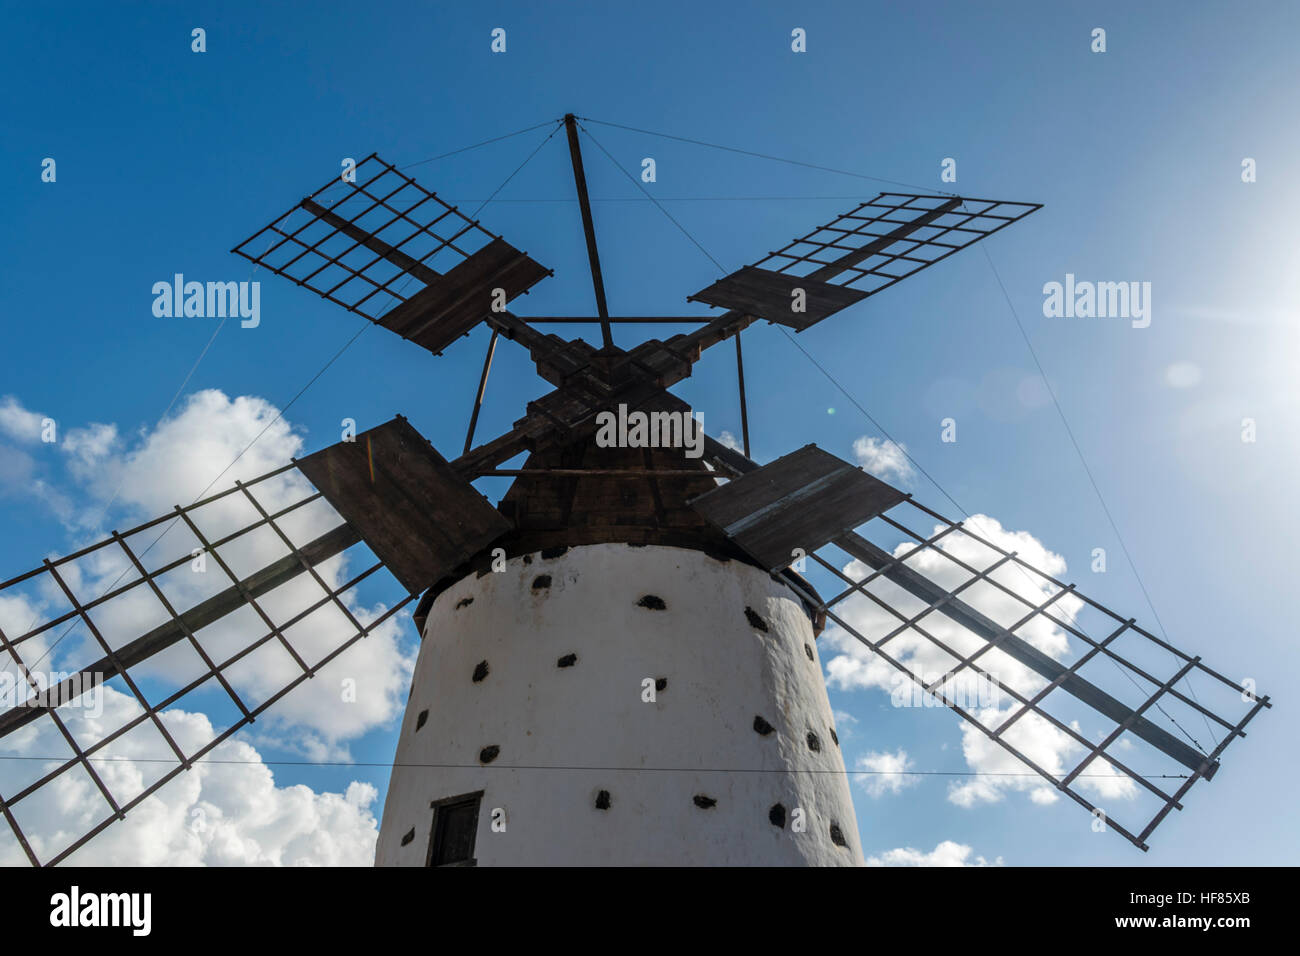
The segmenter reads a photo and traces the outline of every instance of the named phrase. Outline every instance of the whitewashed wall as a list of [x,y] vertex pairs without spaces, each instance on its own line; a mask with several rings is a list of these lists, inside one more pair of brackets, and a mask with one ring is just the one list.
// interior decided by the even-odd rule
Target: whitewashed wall
[[[439,596],[430,610],[382,820],[377,865],[425,865],[435,800],[485,790],[475,848],[478,865],[590,864],[651,865],[851,865],[863,863],[852,803],[809,620],[791,590],[756,568],[685,549],[604,544],[574,548],[549,560],[537,554],[511,560],[505,572],[465,578]],[[644,678],[668,680],[652,704],[642,700]],[[492,808],[505,809],[506,832],[491,830]],[[489,745],[501,748],[495,760],[483,766],[479,755]],[[637,605],[648,594],[665,602],[664,611]],[[765,737],[754,730],[756,715],[775,728]],[[765,634],[747,619],[747,607],[768,625]],[[783,827],[770,821],[776,803],[785,808]],[[795,808],[803,810],[805,832],[794,832]],[[609,809],[595,807],[601,790],[609,791]],[[489,674],[477,683],[471,677],[484,660]],[[831,825],[837,826],[848,847],[833,843]],[[560,668],[556,661],[572,653],[577,662]],[[696,805],[696,796],[717,802],[707,809]],[[807,734],[815,734],[821,750],[811,749]]]

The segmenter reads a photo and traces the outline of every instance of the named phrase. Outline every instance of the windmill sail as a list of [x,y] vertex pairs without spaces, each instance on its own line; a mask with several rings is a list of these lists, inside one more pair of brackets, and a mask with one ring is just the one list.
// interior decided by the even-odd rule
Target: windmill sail
[[[14,695],[0,715],[0,756],[6,769],[0,802],[8,833],[0,837],[0,858],[46,866],[67,860],[88,842],[376,630],[384,627],[426,587],[503,530],[507,522],[401,418],[356,437],[69,554],[0,584],[0,673],[7,674]],[[204,715],[202,739],[195,739],[194,712]],[[439,524],[422,543],[417,536],[432,520]],[[431,512],[424,512],[427,494],[439,499]]]
[[240,244],[232,251],[437,354],[493,312],[500,312],[500,297],[509,302],[552,272],[466,216],[372,153],[354,168],[355,181],[336,178]]
[[1041,204],[884,192],[761,259],[727,276],[687,299],[774,321],[800,331],[927,268],[1041,208]]
[[[994,742],[1050,785],[1036,796],[1042,801],[1061,791],[1142,850],[1150,834],[1198,780],[1213,778],[1225,748],[1269,701],[1064,583],[993,539],[982,527],[989,519],[954,523],[869,475],[847,485],[845,469],[858,470],[811,446],[762,467],[712,442],[708,453],[720,470],[742,476],[695,499],[691,505],[765,565],[793,563],[803,553],[839,580],[844,589],[819,604],[827,618],[917,685],[924,701],[937,701],[954,709],[986,740]],[[967,736],[964,749],[979,754],[981,744]],[[1139,825],[1125,822],[1135,813],[1142,814]]]

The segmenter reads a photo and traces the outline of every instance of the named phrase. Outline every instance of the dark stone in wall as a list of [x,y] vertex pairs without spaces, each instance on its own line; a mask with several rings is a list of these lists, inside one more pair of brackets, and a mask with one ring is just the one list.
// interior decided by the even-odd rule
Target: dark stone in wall
[[666,604],[663,599],[655,595],[646,594],[637,602],[637,606],[653,610],[666,610]]
[[552,581],[551,576],[547,574],[543,574],[536,577],[532,583],[531,589],[535,591],[550,588]]
[[770,823],[779,828],[784,828],[786,817],[786,810],[782,803],[776,803],[770,808],[768,816]]
[[834,844],[838,846],[845,847],[849,846],[840,828],[837,824],[831,824],[829,830],[831,839]]
[[704,809],[709,809],[716,806],[718,800],[698,793],[693,799],[694,804],[699,808]]
[[595,808],[602,810],[606,810],[610,808],[611,804],[611,798],[608,790],[600,790],[597,795],[595,802]]
[[753,729],[761,735],[765,736],[773,733],[774,727],[761,716],[756,715],[753,722]]
[[473,682],[481,682],[489,673],[488,661],[484,660],[479,662],[476,666],[472,676]]
[[572,667],[577,661],[577,656],[574,652],[561,657],[557,661],[557,667],[562,668]]
[[766,633],[769,629],[766,621],[751,608],[746,606],[745,611],[745,615],[750,626],[762,632]]
[[427,721],[429,711],[426,709],[420,712],[417,717],[417,723],[415,729],[417,731],[423,727]]
[[491,745],[484,748],[480,751],[479,758],[480,762],[485,764],[490,763],[499,756],[500,748],[498,745]]

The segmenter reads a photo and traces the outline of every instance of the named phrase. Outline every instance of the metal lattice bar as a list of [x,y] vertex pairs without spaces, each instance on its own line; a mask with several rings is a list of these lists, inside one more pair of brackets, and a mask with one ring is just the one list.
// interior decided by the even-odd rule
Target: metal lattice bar
[[1138,708],[1116,727],[1112,731],[1101,743],[1092,748],[1076,768],[1067,775],[1062,782],[1063,787],[1074,780],[1085,767],[1107,747],[1134,724],[1170,687],[1185,676],[1194,665],[1195,660],[1187,663],[1172,677],[1165,682]]
[[246,716],[250,713],[241,698],[229,684],[196,637],[193,631],[176,611],[171,603],[152,576],[148,573],[126,541],[115,530],[112,537],[118,543],[140,573],[149,584],[153,592],[173,621],[183,632],[192,647],[197,653],[210,673],[214,675],[240,711]]
[[[1169,694],[1227,729],[1231,729],[1233,725],[1208,708],[1174,688],[1169,688]],[[1159,686],[1161,681],[1134,663],[1119,655],[1106,646],[1101,653],[1154,686]],[[1048,611],[1043,611],[1041,616],[1063,630],[1090,645],[1097,646],[1097,641],[1078,627],[1076,623],[1062,620]],[[1190,656],[1135,624],[1129,624],[1130,628],[1136,633],[1174,654],[1183,661],[1191,660]],[[1018,567],[1059,588],[1066,589],[1070,587],[1012,554],[1012,560]],[[1245,688],[1197,661],[1195,669],[1220,681],[1239,693],[1247,693]],[[1127,623],[1114,612],[1078,591],[1073,591],[1076,597],[1120,623]],[[1011,554],[962,525],[963,532],[973,540],[1000,555]],[[1028,607],[1034,606],[1028,599],[997,581],[990,579],[990,583],[1004,593]],[[940,548],[938,552],[963,569],[975,573],[974,567]],[[881,515],[882,520],[920,541],[919,535],[886,515]],[[948,524],[947,519],[916,502],[910,504]]]
[[[11,641],[16,645],[28,640],[58,625],[77,618],[79,613],[74,609],[29,630]],[[118,587],[111,588],[96,598],[83,604],[85,609],[90,610],[145,583],[146,578],[140,578]],[[48,562],[56,568],[105,548],[114,542],[112,537],[61,558],[52,559]],[[219,548],[241,536],[261,527],[266,521],[258,521],[214,541],[212,547]],[[157,578],[192,560],[188,554],[163,565],[148,573],[147,579]],[[164,522],[178,520],[173,512],[121,534],[125,539]],[[24,582],[40,574],[49,572],[43,565],[0,585],[0,591]],[[281,517],[322,497],[321,493],[317,492],[276,512],[273,517]],[[233,489],[187,507],[184,511],[192,511],[238,490]],[[256,482],[278,474],[287,469],[279,469],[271,475],[261,476]]]
[[[919,624],[908,620],[903,613],[884,602],[880,602],[883,607],[935,646],[956,660],[962,660],[961,655]],[[1023,704],[1028,700],[1020,692],[1005,684],[993,674],[973,662],[970,667],[974,672],[985,679]],[[1092,743],[1073,728],[1046,712],[1036,711],[1037,715],[1050,722],[1057,728],[1084,746],[1091,747]],[[880,649],[885,642],[883,639],[875,642],[865,641],[875,652],[883,653]],[[918,678],[909,670],[908,672],[924,690],[925,686],[924,678]],[[847,628],[855,636],[859,636],[855,630]],[[832,611],[828,608],[826,612],[831,617]],[[844,575],[831,566],[832,571]],[[836,615],[837,624],[841,620]]]
[[1126,631],[1132,623],[1132,618],[1109,635],[1101,642],[1090,649],[1040,691],[1029,701],[994,730],[995,736],[1003,733],[1026,713],[1030,711],[1052,691],[1058,687],[1069,677],[1076,674],[1081,667],[1102,651],[1104,647],[1116,639]]
[[867,577],[858,582],[853,582],[851,586],[823,604],[823,609],[839,602],[856,592],[867,593],[864,589],[866,585],[886,574],[891,570],[904,564],[914,556],[927,549],[931,548],[940,540],[949,534],[961,528],[960,523],[946,527],[932,537],[922,541],[916,546],[905,554],[891,559],[891,561],[872,571]]
[[[873,295],[998,231],[1041,208],[1041,204],[980,200],[958,197],[881,192],[876,197],[769,254],[754,266],[859,289],[861,283],[872,283],[861,290]],[[807,274],[799,270],[813,266]]]
[[[1092,747],[1092,742],[1049,712],[1034,707],[1035,714],[1088,749]],[[1164,801],[1170,796],[1132,770],[1108,753],[1106,759],[1136,782],[1157,795]],[[990,672],[975,664],[970,664],[971,669],[980,676],[1008,694],[1023,705],[1028,703],[1027,699],[1018,691],[1005,684]],[[933,645],[955,659],[961,659],[959,654],[924,628],[914,624],[913,629]],[[883,654],[880,648],[885,641],[868,641],[858,632],[850,627],[845,628],[873,650]],[[982,723],[976,720],[984,734],[1004,746],[1006,741],[993,732]],[[903,667],[906,672],[920,687],[933,695],[922,677]],[[895,617],[903,620],[904,614],[886,603],[878,599],[877,603]],[[819,558],[819,562],[841,578],[848,580],[844,573]],[[835,615],[835,621],[841,620]],[[1063,681],[1067,675],[1061,675]],[[875,597],[868,592],[867,596]],[[828,608],[827,614],[832,615]]]
[[266,521],[292,555],[298,560],[304,569],[323,590],[331,594],[333,602],[344,615],[351,626],[358,631],[363,627],[337,595],[330,592],[329,586],[321,577],[314,566],[292,542],[280,527],[271,519],[262,506],[241,482],[236,481],[236,486],[242,490],[252,505]]
[[[1073,592],[1074,585],[1067,589],[1056,593],[1040,604],[1013,624],[1007,627],[1005,631],[967,657],[961,660],[956,667],[949,671],[934,683],[941,685],[955,676],[965,667],[984,654],[999,647],[1008,638],[1014,636],[1016,631],[1031,620],[1048,606],[1067,594]],[[1000,566],[1008,559],[1004,559],[995,566]]]
[[[489,231],[373,153],[357,165],[359,183],[342,183],[335,178],[232,250],[348,310],[377,322],[392,305],[376,299],[381,293],[398,303],[409,300],[402,290],[411,276],[426,285],[441,273],[425,264],[446,251],[464,260],[498,237]],[[364,246],[376,254],[357,269],[343,260]],[[329,207],[315,201],[324,193],[341,185],[349,190]],[[397,267],[396,275],[377,282],[373,272],[384,260]],[[249,248],[267,233],[280,238],[259,255]],[[326,253],[327,244],[339,237],[347,237],[347,247],[332,255]],[[302,234],[314,225],[322,225],[328,231],[314,242]],[[309,217],[300,226],[292,227],[288,221],[301,210]],[[381,221],[374,225],[359,225],[369,215],[382,211]],[[429,240],[432,248],[420,255],[414,244],[418,239]],[[344,274],[339,280],[323,278],[332,267]],[[358,280],[365,293],[354,297],[348,291]],[[407,192],[419,199],[402,209]],[[411,259],[406,266],[394,261],[395,254]],[[353,200],[360,200],[360,211],[347,205]],[[400,238],[391,233],[410,230]],[[417,254],[407,257],[402,247]],[[284,251],[295,253],[284,258]]]
[[[218,676],[275,637],[274,633],[269,632],[245,646],[222,662],[177,690],[157,704],[156,711],[161,712],[204,684],[211,677]],[[142,713],[85,749],[87,759],[149,718],[147,713]],[[74,758],[49,772],[9,799],[9,806],[33,793],[79,762]],[[283,627],[287,629],[300,622],[331,601],[333,597],[328,594],[285,622]],[[385,566],[378,562],[337,589],[338,593],[346,593],[362,581]],[[251,723],[258,710],[244,710],[247,722]]]
[[[940,693],[934,696],[964,719],[975,726],[1019,760],[1054,786],[1058,786],[1057,778],[1013,745],[1003,739],[991,737],[990,730],[957,702]],[[921,686],[922,682],[911,669],[882,650],[831,610],[826,611],[828,617],[862,643],[877,653],[890,664]],[[1147,850],[1145,843],[1125,827],[1113,821],[1108,821],[1110,826],[1140,849]],[[1092,803],[1074,789],[1067,788],[1060,790],[1091,813],[1097,809]],[[995,678],[990,678],[997,686],[1003,687]],[[1040,714],[1049,720],[1051,715]],[[1015,695],[1010,688],[1002,688]],[[1155,786],[1147,783],[1148,788]]]
[[[281,690],[256,707],[249,718],[242,718],[194,753],[192,760],[196,762],[245,726],[312,675],[304,672]],[[322,667],[387,620],[412,600],[414,596],[408,595],[378,618],[362,632],[355,635],[321,660]],[[64,860],[113,822],[117,817],[110,816],[51,859],[46,866],[56,865]],[[122,807],[119,813],[123,816],[183,771],[185,767],[175,767]]]
[[56,569],[49,567],[50,574],[76,609],[88,630],[117,670],[117,676],[120,676],[144,711],[149,715],[156,728],[176,755],[179,761],[188,769],[188,758],[159,719],[151,705],[125,667],[121,664],[116,652],[105,638]]
[[[65,723],[54,708],[49,708],[46,712],[74,754],[74,759],[69,765],[79,765],[83,767],[102,795],[114,812],[114,818],[121,819],[124,813],[109,790],[100,777],[90,765],[75,738],[67,728]],[[36,682],[14,647],[0,630],[0,645],[20,667],[35,691],[39,690]],[[12,805],[12,801],[5,804],[6,809]]]
[[309,676],[313,670],[305,663],[279,629],[218,552],[212,550],[210,545],[197,526],[181,509],[177,508],[178,513],[189,527],[191,531],[207,551],[211,553],[218,564],[231,580],[233,585],[238,589],[248,605],[252,607],[257,614],[276,636],[293,659]]

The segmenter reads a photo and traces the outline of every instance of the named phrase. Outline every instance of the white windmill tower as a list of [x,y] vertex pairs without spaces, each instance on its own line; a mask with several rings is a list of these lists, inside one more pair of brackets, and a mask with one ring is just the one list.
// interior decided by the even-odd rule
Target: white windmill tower
[[[0,740],[39,720],[52,721],[69,744],[66,759],[36,768],[20,790],[0,794],[0,810],[32,864],[58,864],[343,653],[361,654],[365,636],[413,600],[422,642],[399,740],[375,859],[381,865],[600,864],[861,864],[863,854],[816,643],[828,618],[1138,847],[1197,780],[1214,776],[1221,752],[1268,702],[976,533],[812,445],[761,466],[741,454],[704,437],[698,458],[690,455],[690,409],[666,389],[689,376],[703,349],[735,336],[744,412],[739,333],[760,318],[800,331],[1032,213],[1038,205],[887,192],[691,297],[728,311],[713,319],[608,315],[574,116],[564,117],[569,142],[599,315],[519,318],[503,306],[551,273],[372,154],[356,167],[356,181],[332,181],[234,250],[436,354],[482,322],[493,328],[463,454],[449,463],[402,418],[0,584],[0,594],[44,580],[67,595],[67,609],[20,634],[0,634],[0,649],[32,686],[30,699],[0,715]],[[502,334],[527,348],[542,378],[554,385],[506,434],[475,448],[473,434],[497,340]],[[34,835],[22,820],[47,787],[66,773],[83,774],[105,801],[104,818],[80,832]],[[59,715],[89,674],[117,685],[140,704],[136,717],[78,740]],[[40,687],[24,657],[63,624],[80,626],[103,653],[55,688]],[[94,759],[127,735],[152,731],[174,763],[119,794]],[[185,750],[168,730],[167,710],[205,689],[227,695],[230,718],[204,746]],[[231,585],[179,611],[167,576],[188,563],[193,543],[218,563]],[[385,568],[407,593],[375,621],[358,621],[340,596]],[[120,641],[96,625],[114,604],[150,593],[165,613],[147,633]],[[202,663],[196,678],[162,692],[133,677],[149,659],[184,648]],[[130,563],[113,588],[89,601],[76,596],[69,564],[112,554]],[[1131,827],[1094,802],[1097,774],[1151,802],[1145,825]],[[609,414],[679,425],[678,442],[600,439]],[[613,324],[649,321],[696,323],[697,330],[623,349],[613,344]],[[1071,769],[1044,764],[1019,736],[1030,725],[1060,734],[1081,756]],[[293,664],[292,677],[254,695],[238,671],[272,649]],[[240,570],[229,557],[251,535],[276,535],[285,554],[266,567]],[[299,542],[289,525],[324,497],[337,526]],[[537,332],[535,324],[599,322],[603,347]],[[335,555],[368,552],[375,560],[346,582],[319,572]],[[806,555],[844,587],[823,598],[792,566]],[[247,521],[205,534],[205,514],[229,501],[246,502]],[[918,673],[896,649],[910,642],[943,656],[943,674]],[[962,695],[972,679],[997,687],[1006,706],[972,708]],[[470,483],[488,475],[516,479],[495,508]],[[327,605],[347,620],[328,634],[301,625]],[[181,528],[172,550],[139,545],[163,525]],[[1188,716],[1204,720],[1213,740],[1208,751],[1182,727]],[[877,615],[866,629],[846,612],[856,601]],[[295,474],[312,485],[287,501],[284,480]],[[1157,763],[1175,768],[1180,787],[1167,793]],[[1043,646],[1041,627],[1069,639]],[[1245,712],[1235,722],[1219,714],[1235,704]],[[526,451],[522,469],[499,467]]]

